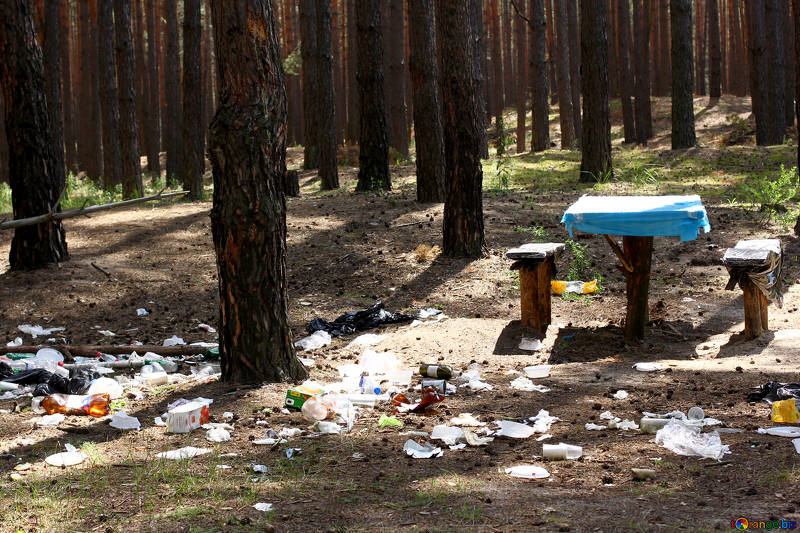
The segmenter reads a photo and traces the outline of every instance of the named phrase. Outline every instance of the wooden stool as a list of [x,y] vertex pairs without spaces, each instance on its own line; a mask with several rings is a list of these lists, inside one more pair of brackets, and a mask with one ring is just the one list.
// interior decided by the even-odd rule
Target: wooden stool
[[519,269],[521,303],[521,317],[522,325],[536,330],[542,339],[545,335],[547,327],[551,322],[551,278],[555,272],[555,258],[564,251],[565,247],[564,243],[530,243],[510,250],[506,254],[507,258],[515,260],[511,267],[512,270]]
[[780,277],[782,256],[781,245],[779,239],[765,239],[761,240],[744,240],[737,243],[736,247],[727,249],[722,260],[731,275],[725,290],[733,290],[738,282],[743,291],[745,322],[744,334],[746,339],[752,339],[758,337],[763,331],[768,330],[768,303],[766,291],[776,285],[780,293]]

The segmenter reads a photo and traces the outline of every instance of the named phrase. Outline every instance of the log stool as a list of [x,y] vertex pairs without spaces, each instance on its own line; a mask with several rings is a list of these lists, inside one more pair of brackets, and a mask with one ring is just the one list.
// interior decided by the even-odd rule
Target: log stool
[[733,248],[729,248],[725,253],[722,261],[728,270],[730,278],[725,290],[733,290],[738,282],[743,291],[745,322],[744,336],[748,340],[758,337],[763,331],[768,330],[768,297],[781,303],[781,275],[782,253],[781,244],[778,239],[764,239],[760,240],[742,240]]
[[506,253],[506,257],[516,261],[511,265],[512,270],[519,269],[521,304],[521,317],[522,325],[536,330],[540,338],[544,337],[548,326],[551,322],[551,279],[555,272],[555,258],[564,251],[565,247],[564,243],[529,243],[510,250]]

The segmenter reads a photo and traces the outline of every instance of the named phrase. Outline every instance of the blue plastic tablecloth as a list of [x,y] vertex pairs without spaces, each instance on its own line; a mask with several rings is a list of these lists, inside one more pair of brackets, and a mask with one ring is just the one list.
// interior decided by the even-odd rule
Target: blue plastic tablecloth
[[561,222],[565,224],[571,238],[575,229],[588,233],[627,236],[677,236],[682,241],[695,240],[701,229],[707,233],[711,230],[706,211],[698,194],[685,196],[583,196],[565,211]]

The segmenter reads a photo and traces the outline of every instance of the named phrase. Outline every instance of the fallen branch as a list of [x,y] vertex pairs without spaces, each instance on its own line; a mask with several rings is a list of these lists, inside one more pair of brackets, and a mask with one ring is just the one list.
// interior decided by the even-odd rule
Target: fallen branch
[[74,356],[94,357],[99,352],[115,355],[122,354],[129,354],[134,351],[140,354],[151,352],[164,356],[191,355],[204,354],[210,348],[201,346],[171,346],[167,347],[156,345],[21,345],[19,346],[0,346],[0,354],[13,353],[35,353],[42,348],[50,348],[68,352]]
[[96,212],[150,201],[154,201],[176,196],[181,196],[189,193],[189,191],[179,191],[168,193],[160,193],[146,197],[138,198],[112,203],[74,209],[60,212],[50,212],[42,215],[0,223],[0,231],[44,223],[54,220],[60,220],[85,215]]
[[93,267],[104,274],[108,277],[112,276],[111,275],[111,273],[106,270],[95,263],[94,262],[90,262],[91,266]]
[[406,227],[416,225],[420,225],[424,224],[424,221],[420,221],[416,222],[413,222],[396,225],[395,227],[398,228]]

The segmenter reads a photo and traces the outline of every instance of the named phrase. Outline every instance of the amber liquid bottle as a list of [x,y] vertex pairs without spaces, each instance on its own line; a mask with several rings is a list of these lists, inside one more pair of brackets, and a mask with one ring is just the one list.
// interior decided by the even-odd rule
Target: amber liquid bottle
[[109,412],[110,395],[106,394],[80,395],[54,394],[43,399],[41,405],[49,415],[57,413],[68,415],[87,415],[95,417],[101,417],[107,415]]

